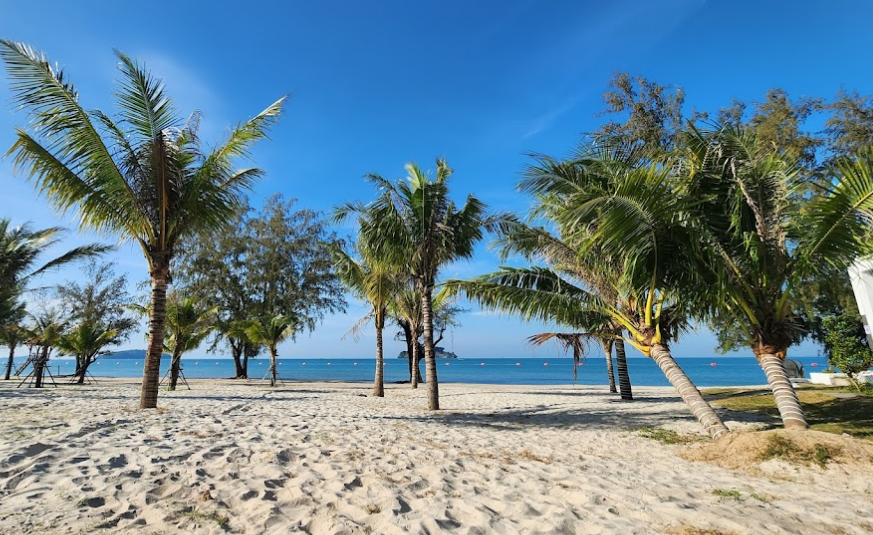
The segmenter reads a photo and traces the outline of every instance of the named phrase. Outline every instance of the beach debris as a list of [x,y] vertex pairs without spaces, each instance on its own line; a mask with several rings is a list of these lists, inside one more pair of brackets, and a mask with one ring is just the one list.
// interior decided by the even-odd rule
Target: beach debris
[[199,495],[198,501],[200,502],[204,502],[208,501],[213,500],[213,497],[209,489],[207,489]]

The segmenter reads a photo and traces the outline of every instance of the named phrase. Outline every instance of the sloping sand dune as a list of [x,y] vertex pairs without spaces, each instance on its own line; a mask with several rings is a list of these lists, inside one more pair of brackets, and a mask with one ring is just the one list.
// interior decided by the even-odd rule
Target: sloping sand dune
[[287,383],[273,390],[258,382],[192,381],[193,389],[161,394],[159,411],[136,411],[139,389],[136,381],[113,380],[92,386],[31,390],[0,384],[0,534],[134,533],[138,535],[188,533],[201,534],[357,534],[454,533],[596,534],[720,533],[755,534],[873,533],[873,481],[862,482],[841,468],[786,470],[785,476],[752,475],[678,457],[678,448],[639,437],[632,428],[663,425],[687,433],[698,428],[669,388],[637,388],[638,401],[623,404],[600,387],[441,385],[443,412],[427,413],[424,390],[412,391],[405,385],[387,385],[385,399],[369,398],[367,384]]

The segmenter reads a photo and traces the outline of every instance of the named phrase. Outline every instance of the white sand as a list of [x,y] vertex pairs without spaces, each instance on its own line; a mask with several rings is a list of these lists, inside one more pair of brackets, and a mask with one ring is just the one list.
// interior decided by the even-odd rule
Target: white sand
[[[704,533],[771,534],[868,533],[873,521],[873,479],[853,477],[840,467],[785,470],[785,478],[756,477],[678,458],[679,446],[667,446],[638,436],[633,427],[664,425],[687,433],[699,429],[672,392],[664,388],[636,388],[639,402],[620,402],[603,387],[441,385],[443,412],[427,413],[424,388],[414,392],[406,385],[386,385],[385,399],[363,397],[370,389],[362,384],[288,383],[271,390],[258,382],[192,381],[193,389],[161,394],[159,411],[137,411],[138,382],[117,380],[93,386],[14,390],[12,382],[0,383],[0,534],[175,533],[313,534],[496,533],[636,534],[683,533],[683,526],[718,530]],[[742,492],[740,500],[713,495],[714,489]]]

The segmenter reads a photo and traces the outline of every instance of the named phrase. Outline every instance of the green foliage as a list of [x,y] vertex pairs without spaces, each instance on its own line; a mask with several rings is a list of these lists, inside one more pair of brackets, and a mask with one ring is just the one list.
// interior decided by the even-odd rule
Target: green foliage
[[688,444],[700,441],[699,437],[679,434],[675,431],[659,427],[643,427],[638,430],[639,435],[644,438],[651,439],[666,445]]
[[723,498],[732,499],[737,501],[741,500],[742,496],[741,492],[735,489],[731,490],[717,488],[712,490],[712,494],[718,497]]
[[192,296],[210,307],[217,307],[216,327],[218,335],[216,342],[225,341],[230,347],[232,355],[245,374],[246,360],[257,355],[257,346],[250,344],[244,333],[246,322],[265,315],[278,314],[292,314],[299,320],[299,330],[312,330],[325,314],[345,310],[345,304],[341,286],[333,265],[330,249],[338,243],[335,234],[328,232],[322,215],[310,210],[294,208],[294,201],[286,201],[278,194],[268,199],[261,212],[245,207],[236,213],[228,225],[187,241],[181,249],[177,269],[177,280],[185,295]]
[[825,333],[824,341],[828,362],[846,374],[855,386],[860,389],[856,376],[861,372],[868,370],[873,364],[873,352],[868,345],[867,337],[859,315],[849,313],[831,317],[825,320],[823,324]]
[[62,312],[67,320],[72,323],[86,323],[105,326],[106,330],[115,331],[115,343],[123,342],[138,323],[128,312],[133,300],[127,290],[127,280],[125,276],[115,276],[114,265],[110,263],[98,263],[93,260],[85,267],[85,282],[68,280],[54,289]]
[[683,123],[682,109],[685,97],[681,88],[672,89],[640,76],[632,77],[627,73],[615,73],[608,83],[609,88],[603,95],[603,101],[606,109],[597,115],[617,115],[623,118],[623,122],[611,120],[600,126],[594,134],[595,138],[606,139],[622,138],[642,147],[651,155],[664,151],[671,150],[675,145]]
[[815,444],[810,448],[804,448],[787,438],[779,435],[771,435],[768,440],[767,446],[760,456],[760,460],[781,459],[795,464],[802,462],[815,464],[823,469],[834,457],[840,453],[840,449],[822,444]]

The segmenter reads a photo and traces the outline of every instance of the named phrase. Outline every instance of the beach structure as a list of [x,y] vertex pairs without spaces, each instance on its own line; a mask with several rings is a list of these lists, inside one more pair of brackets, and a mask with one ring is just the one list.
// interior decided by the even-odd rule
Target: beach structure
[[873,334],[871,334],[871,322],[873,322],[873,259],[858,259],[848,267],[848,272],[856,301],[870,347],[873,347]]

